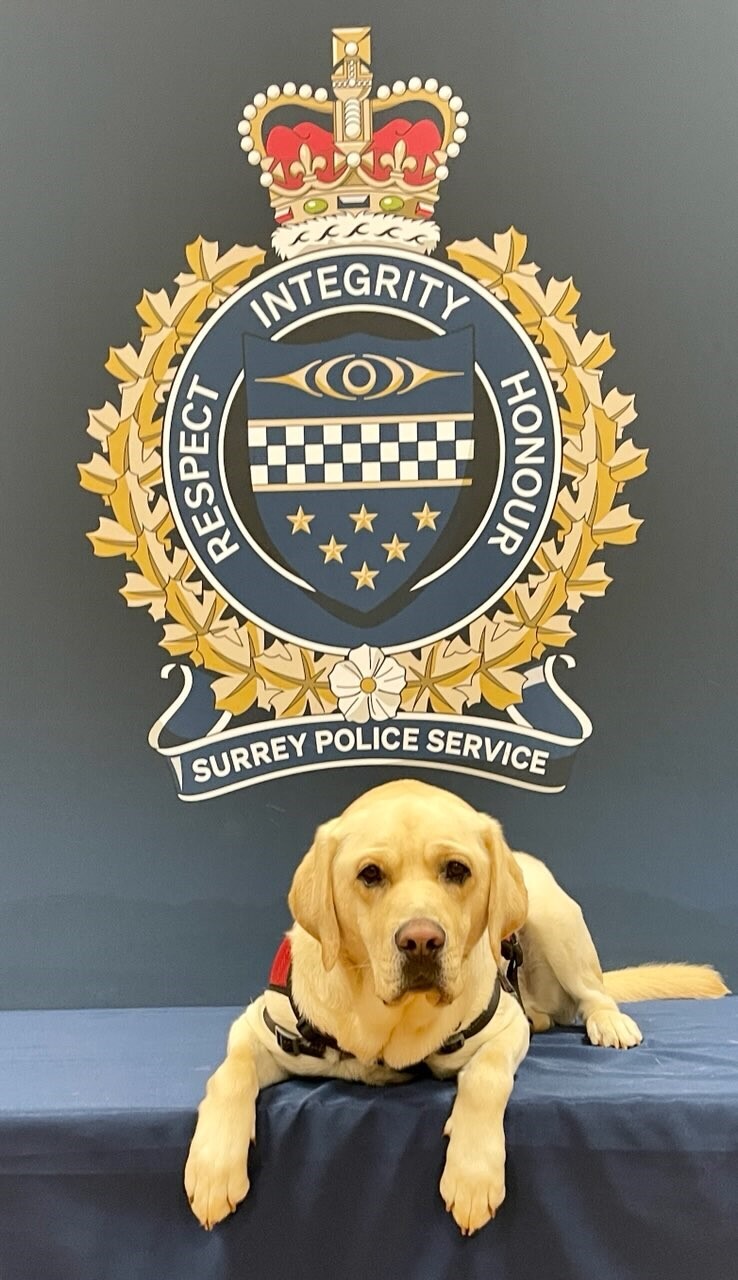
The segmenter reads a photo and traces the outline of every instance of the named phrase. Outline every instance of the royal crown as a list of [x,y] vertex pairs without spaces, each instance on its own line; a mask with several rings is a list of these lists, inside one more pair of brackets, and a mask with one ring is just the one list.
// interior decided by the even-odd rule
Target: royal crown
[[[326,89],[291,83],[271,86],[245,107],[239,126],[241,145],[251,164],[261,166],[261,184],[268,190],[277,225],[272,244],[281,257],[291,257],[314,248],[348,242],[390,244],[429,253],[438,242],[439,230],[433,219],[440,184],[448,175],[447,161],[455,157],[465,139],[468,116],[451,87],[417,77],[380,86],[372,98],[371,28],[336,28],[332,34],[332,102]],[[332,115],[332,132],[313,120],[296,118],[299,110]],[[283,124],[272,120],[273,114],[291,107],[291,119]],[[422,107],[431,107],[435,119],[423,112]]]

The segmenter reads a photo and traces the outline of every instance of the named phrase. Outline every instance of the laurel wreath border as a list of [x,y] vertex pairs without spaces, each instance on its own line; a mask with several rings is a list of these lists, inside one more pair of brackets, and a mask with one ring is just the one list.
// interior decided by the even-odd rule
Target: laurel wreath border
[[[463,632],[420,649],[393,655],[406,671],[402,710],[456,714],[480,701],[500,711],[522,699],[523,668],[552,648],[563,648],[574,635],[570,619],[587,597],[603,595],[610,581],[599,553],[606,545],[632,543],[642,522],[616,501],[626,482],[645,472],[647,452],[623,434],[635,418],[634,397],[601,390],[602,367],[615,352],[608,334],[577,335],[575,308],[580,296],[571,279],[539,284],[537,264],[524,261],[528,239],[512,227],[487,245],[478,239],[449,245],[447,256],[509,307],[532,340],[539,346],[558,395],[564,439],[562,473],[565,478],[553,512],[554,535],[541,544],[525,577],[509,589],[495,612],[479,617]],[[212,673],[216,707],[239,716],[255,705],[282,717],[334,711],[337,704],[328,679],[340,657],[285,643],[230,612],[226,600],[200,581],[194,560],[171,538],[176,529],[164,493],[160,450],[164,404],[180,358],[213,309],[245,283],[266,256],[261,248],[236,246],[220,256],[218,244],[199,238],[185,249],[189,271],[177,276],[175,294],[144,292],[136,310],[142,321],[139,347],[111,348],[105,367],[119,383],[120,407],[109,402],[89,414],[88,431],[101,448],[79,468],[82,487],[101,496],[109,511],[89,536],[96,556],[122,556],[135,565],[120,590],[130,607],[145,607],[156,621],[165,621],[162,648]]]

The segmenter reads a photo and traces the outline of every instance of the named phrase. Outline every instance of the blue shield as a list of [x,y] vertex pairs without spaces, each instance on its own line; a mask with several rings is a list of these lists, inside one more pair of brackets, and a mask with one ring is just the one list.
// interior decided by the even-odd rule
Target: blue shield
[[276,343],[244,335],[248,469],[258,527],[250,531],[270,556],[344,612],[362,617],[409,591],[444,562],[444,537],[474,479],[474,366],[473,329],[415,342],[357,333],[317,344]]

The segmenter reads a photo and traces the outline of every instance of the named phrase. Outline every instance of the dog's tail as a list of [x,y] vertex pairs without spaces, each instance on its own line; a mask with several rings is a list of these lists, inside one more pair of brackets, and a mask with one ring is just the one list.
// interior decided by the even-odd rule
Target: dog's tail
[[677,963],[649,964],[605,972],[603,976],[606,992],[619,1002],[677,998],[718,998],[730,993],[721,976],[712,966]]

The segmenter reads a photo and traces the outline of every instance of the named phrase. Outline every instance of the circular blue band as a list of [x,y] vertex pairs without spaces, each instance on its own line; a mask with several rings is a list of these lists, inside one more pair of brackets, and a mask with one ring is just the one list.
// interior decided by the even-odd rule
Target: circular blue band
[[[557,493],[560,470],[561,430],[554,392],[539,353],[513,316],[490,293],[455,268],[411,253],[341,249],[309,255],[268,271],[250,281],[217,310],[185,354],[167,403],[163,444],[165,482],[173,518],[185,544],[207,581],[240,612],[281,637],[322,650],[343,651],[366,642],[387,650],[412,648],[455,631],[492,605],[519,578],[545,533]],[[223,471],[223,431],[234,393],[243,376],[243,334],[274,340],[299,327],[309,343],[311,321],[338,312],[351,313],[351,327],[359,330],[366,310],[402,316],[438,334],[473,326],[476,371],[498,408],[503,439],[494,501],[465,553],[415,591],[409,591],[391,617],[375,624],[346,621],[323,607],[319,597],[269,560],[237,516]],[[198,495],[208,503],[191,506],[194,485],[210,486]]]

